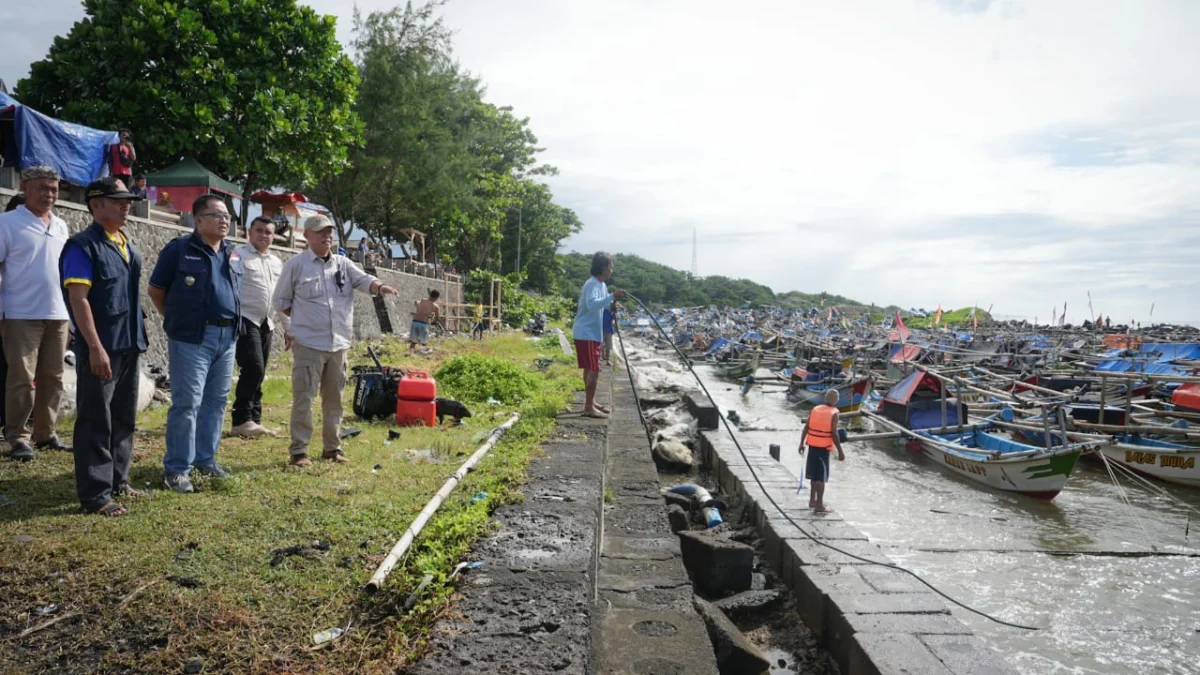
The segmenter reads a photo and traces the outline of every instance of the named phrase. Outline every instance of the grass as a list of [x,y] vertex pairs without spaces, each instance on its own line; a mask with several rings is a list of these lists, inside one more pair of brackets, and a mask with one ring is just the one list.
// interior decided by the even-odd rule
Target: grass
[[[152,487],[150,499],[128,502],[129,516],[109,519],[78,513],[70,455],[44,452],[32,464],[0,463],[0,533],[0,673],[181,672],[188,659],[202,659],[205,672],[253,673],[394,672],[421,657],[435,620],[448,610],[453,590],[447,577],[488,524],[491,509],[519,499],[527,463],[576,389],[577,376],[572,359],[512,333],[477,342],[447,338],[428,356],[409,357],[399,341],[375,343],[383,363],[433,371],[452,355],[475,351],[519,363],[537,376],[537,391],[516,405],[468,404],[474,414],[460,427],[404,428],[398,440],[387,440],[394,421],[360,422],[351,414],[352,385],[345,390],[346,425],[363,431],[343,444],[351,464],[317,463],[306,471],[287,469],[290,354],[275,356],[264,390],[264,424],[283,431],[278,439],[223,439],[218,459],[234,473],[232,481],[197,481],[197,494],[177,495],[161,488],[165,405],[140,415],[131,482],[138,488]],[[361,590],[382,558],[445,479],[517,408],[524,416],[449,498],[378,594],[366,597]],[[314,650],[311,635],[335,626],[351,628],[341,639]],[[434,579],[409,611],[402,611],[405,601],[427,573]],[[368,362],[365,343],[351,348],[351,365]],[[20,632],[65,614],[58,622],[22,638]],[[276,555],[276,550],[305,546],[300,555]],[[319,404],[313,450],[319,455]],[[541,371],[532,364],[539,358],[553,361]],[[70,420],[61,420],[60,429],[70,432]],[[50,604],[59,608],[39,615]]]
[[[970,315],[972,308],[967,307],[948,311],[944,311],[938,326],[943,327],[964,327],[968,328],[972,326]],[[916,317],[908,317],[903,320],[908,328],[934,328],[935,311],[928,318]],[[983,308],[977,308],[977,315],[980,323],[992,321],[990,316]]]

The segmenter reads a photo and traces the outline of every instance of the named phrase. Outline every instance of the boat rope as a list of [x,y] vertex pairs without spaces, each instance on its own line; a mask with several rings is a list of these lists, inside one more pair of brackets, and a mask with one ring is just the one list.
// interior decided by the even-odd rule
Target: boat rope
[[1111,465],[1111,461],[1100,451],[1098,455],[1101,459],[1113,484],[1116,488],[1121,499],[1125,504],[1134,520],[1137,524],[1143,535],[1145,545],[1152,550],[1158,550],[1151,542],[1151,538],[1145,528],[1143,521],[1138,515],[1136,510],[1130,501],[1123,487],[1121,486]]
[[[1000,619],[954,598],[936,587],[911,570],[893,563],[885,563],[854,554],[829,543],[807,531],[780,506],[765,486],[741,445],[733,428],[720,410],[714,398],[690,362],[659,323],[653,312],[637,297],[627,293],[626,297],[637,303],[648,315],[655,326],[675,351],[716,410],[719,417],[758,487],[780,516],[810,540],[817,544],[864,563],[899,571],[909,575],[941,597],[961,608],[1003,626],[1030,631],[1043,630],[1039,627],[1024,625]],[[634,392],[637,398],[636,385]]]

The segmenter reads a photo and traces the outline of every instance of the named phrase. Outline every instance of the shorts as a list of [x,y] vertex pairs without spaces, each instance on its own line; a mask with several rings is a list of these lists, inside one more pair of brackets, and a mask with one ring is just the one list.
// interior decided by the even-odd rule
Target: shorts
[[427,323],[414,320],[411,323],[410,329],[409,342],[424,345],[428,345],[429,331]]
[[830,450],[827,448],[816,448],[808,446],[805,470],[805,477],[812,481],[821,482],[828,482],[830,475]]
[[600,363],[601,349],[601,343],[596,341],[584,340],[575,339],[574,342],[576,351],[578,367],[586,371],[592,371],[599,372],[601,369]]

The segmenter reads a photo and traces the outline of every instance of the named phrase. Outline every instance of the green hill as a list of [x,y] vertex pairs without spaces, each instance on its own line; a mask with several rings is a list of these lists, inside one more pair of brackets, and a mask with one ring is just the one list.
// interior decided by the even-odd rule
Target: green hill
[[[866,304],[841,296],[822,292],[815,294],[792,291],[777,295],[768,287],[746,279],[733,279],[721,276],[708,276],[693,280],[688,273],[629,254],[616,254],[613,277],[608,284],[628,290],[645,303],[677,307],[716,306],[740,307],[748,302],[753,306],[776,305],[787,307],[823,307],[836,306],[843,309],[868,308]],[[579,288],[590,275],[591,255],[573,252],[558,256],[565,274],[563,294],[574,300]],[[895,312],[895,307],[877,308],[878,312]]]
[[[971,308],[961,308],[956,310],[944,311],[939,326],[966,326],[972,323],[970,316]],[[915,317],[905,318],[905,325],[910,328],[929,328],[934,326],[935,313],[926,318]],[[990,314],[982,308],[976,308],[979,323],[992,322]]]
[[[693,281],[689,274],[631,254],[616,254],[613,277],[609,282],[610,286],[626,289],[645,303],[678,307],[705,306],[709,305],[738,307],[749,301],[753,306],[774,304],[775,296],[770,288],[745,279],[734,279],[718,276],[706,277]],[[574,300],[580,287],[590,275],[591,255],[572,252],[559,257],[566,276],[563,284],[564,294]]]

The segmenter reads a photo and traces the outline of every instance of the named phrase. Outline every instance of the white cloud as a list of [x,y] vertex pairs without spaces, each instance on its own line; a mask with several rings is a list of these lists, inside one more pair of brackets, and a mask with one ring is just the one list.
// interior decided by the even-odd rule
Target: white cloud
[[[688,268],[692,227],[699,231],[700,272],[750,277],[778,289],[826,290],[869,301],[946,307],[995,302],[997,313],[1046,316],[1055,302],[1084,308],[1089,288],[1100,310],[1143,317],[1155,301],[1157,319],[1200,320],[1200,287],[1180,254],[1200,212],[1200,85],[1193,72],[1200,59],[1200,3],[1184,0],[993,0],[753,1],[736,6],[714,0],[452,0],[445,10],[461,62],[488,83],[490,99],[531,117],[549,161],[563,171],[552,183],[561,201],[580,212],[587,229],[570,243],[578,249],[611,248]],[[351,7],[338,0],[316,0],[317,11],[338,15],[343,42],[349,39]],[[383,0],[359,0],[364,11],[389,7]]]

